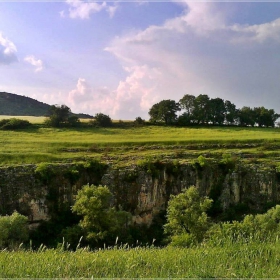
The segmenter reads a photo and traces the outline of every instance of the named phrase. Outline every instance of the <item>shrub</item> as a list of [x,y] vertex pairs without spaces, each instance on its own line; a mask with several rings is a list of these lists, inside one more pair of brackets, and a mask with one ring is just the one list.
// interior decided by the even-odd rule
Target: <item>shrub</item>
[[144,125],[145,124],[145,120],[140,117],[136,117],[135,122],[134,120],[134,124],[139,125]]
[[195,236],[191,234],[187,233],[184,234],[171,236],[171,243],[168,245],[175,247],[189,247],[193,246],[197,244],[197,240]]
[[73,115],[69,117],[68,118],[68,125],[71,127],[77,127],[81,125],[80,119],[78,117],[74,115]]
[[12,249],[16,248],[23,242],[27,241],[28,239],[28,228],[27,224],[28,218],[16,212],[15,212],[10,216],[0,216],[0,248],[2,249],[7,248]]
[[86,185],[82,189],[78,191],[77,197],[74,206],[71,208],[74,212],[83,217],[80,223],[81,228],[86,232],[86,238],[90,241],[97,243],[101,241],[106,241],[107,244],[113,242],[117,236],[123,235],[124,231],[128,231],[128,224],[130,224],[131,216],[132,215],[127,212],[119,210],[112,206],[112,202],[113,196],[109,189],[105,186]]
[[38,164],[35,170],[35,174],[45,183],[49,183],[55,174],[55,169],[53,165],[49,163],[42,163]]
[[15,118],[10,118],[12,119],[8,119],[2,120],[0,122],[0,129],[6,130],[21,129],[31,126],[31,123],[29,121],[25,120],[23,120]]
[[276,207],[272,208],[263,214],[251,215],[246,215],[242,221],[233,221],[232,223],[226,222],[215,225],[211,227],[207,233],[207,242],[212,245],[216,246],[219,245],[223,245],[227,243],[241,242],[246,243],[250,242],[252,240],[257,240],[263,242],[271,241],[271,238],[275,240],[276,236],[277,236],[280,229],[280,205],[276,205]]
[[55,127],[61,127],[66,126],[75,127],[80,125],[80,121],[78,116],[74,115],[71,115],[71,109],[65,105],[57,106],[59,105],[52,105],[49,111],[49,115],[44,122],[46,126]]
[[[190,236],[186,239],[188,240],[192,238],[199,242],[203,239],[205,232],[209,229],[210,225],[209,219],[206,212],[211,206],[212,200],[207,197],[201,197],[196,187],[192,186],[181,193],[175,196],[172,194],[168,203],[167,214],[167,224],[163,227],[165,227],[165,232],[170,235],[171,235],[174,240],[174,236],[184,235],[189,234]],[[174,241],[178,240],[177,236]]]
[[102,127],[108,127],[112,126],[112,122],[111,118],[107,115],[101,113],[97,113],[94,117],[94,121],[91,121],[90,124],[91,124]]

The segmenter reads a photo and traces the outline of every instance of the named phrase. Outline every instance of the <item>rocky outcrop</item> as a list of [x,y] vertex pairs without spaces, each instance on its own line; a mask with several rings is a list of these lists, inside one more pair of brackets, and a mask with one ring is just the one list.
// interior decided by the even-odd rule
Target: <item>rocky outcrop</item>
[[10,214],[15,210],[29,217],[29,221],[35,223],[48,219],[60,211],[72,205],[78,190],[85,184],[100,184],[107,185],[114,195],[116,206],[131,212],[135,223],[149,225],[157,214],[166,209],[170,195],[180,193],[182,189],[195,185],[202,195],[210,196],[220,208],[220,211],[225,211],[239,204],[246,205],[250,210],[260,211],[270,204],[276,204],[280,199],[280,185],[278,173],[274,167],[266,167],[258,165],[246,165],[238,163],[233,166],[213,162],[202,166],[198,164],[181,164],[169,162],[150,162],[149,165],[136,166],[129,168],[118,169],[113,166],[109,167],[105,165],[75,164],[46,165],[40,168],[34,165],[26,165],[0,168],[0,215]]

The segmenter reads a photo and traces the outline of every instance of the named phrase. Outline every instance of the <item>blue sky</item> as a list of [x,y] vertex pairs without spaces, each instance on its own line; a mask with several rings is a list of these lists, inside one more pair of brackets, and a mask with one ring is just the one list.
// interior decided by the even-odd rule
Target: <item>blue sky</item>
[[135,119],[138,115],[148,120],[148,110],[154,104],[164,99],[173,99],[177,101],[185,94],[207,94],[212,98],[219,97],[234,102],[238,107],[247,106],[253,107],[262,106],[280,113],[280,3],[256,2],[196,2],[192,1],[168,2],[155,1],[151,2],[137,1],[123,2],[66,1],[30,2],[6,2],[0,0],[0,90],[31,97],[49,104],[66,104],[75,112],[87,113],[93,115],[100,112],[108,114],[115,119]]

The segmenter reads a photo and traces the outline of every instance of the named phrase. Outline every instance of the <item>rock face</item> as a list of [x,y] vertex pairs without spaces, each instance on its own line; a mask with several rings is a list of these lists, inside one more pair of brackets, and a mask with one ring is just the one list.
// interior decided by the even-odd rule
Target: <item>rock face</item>
[[43,220],[47,220],[63,209],[69,209],[73,203],[78,190],[85,184],[98,184],[107,185],[114,195],[116,207],[121,205],[122,209],[132,212],[135,223],[150,225],[155,216],[166,209],[170,195],[180,193],[182,189],[195,185],[202,195],[207,195],[213,199],[220,211],[226,211],[232,207],[241,204],[251,210],[260,211],[269,205],[276,204],[280,199],[280,188],[279,175],[273,167],[266,168],[262,166],[237,164],[232,168],[216,163],[203,166],[191,164],[158,163],[151,163],[149,167],[145,166],[135,166],[129,169],[117,169],[110,167],[96,165],[92,166],[69,164],[64,164],[52,166],[45,166],[43,170],[34,165],[17,166],[0,168],[0,215],[10,214],[15,210],[29,217],[30,223],[38,223]]

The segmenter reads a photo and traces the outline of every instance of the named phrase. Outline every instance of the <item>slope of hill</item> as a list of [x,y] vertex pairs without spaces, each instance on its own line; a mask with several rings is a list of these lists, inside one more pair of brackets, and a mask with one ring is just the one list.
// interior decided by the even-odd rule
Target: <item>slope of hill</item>
[[[48,113],[51,106],[45,103],[36,100],[29,97],[19,95],[5,92],[0,92],[0,115],[17,116],[46,116]],[[80,118],[94,118],[90,115],[81,113],[77,114],[72,113],[75,115]]]
[[18,95],[5,92],[0,92],[0,115],[22,116],[43,116],[47,115],[48,111],[49,111],[50,105],[44,103],[28,97]]

